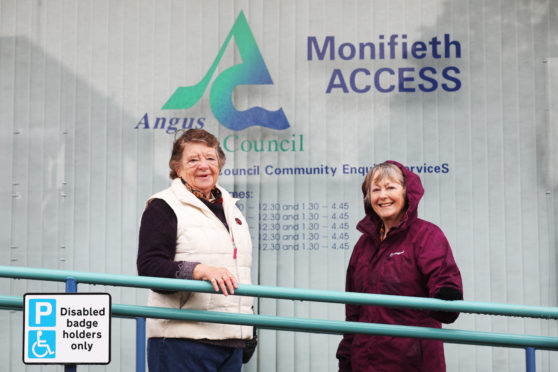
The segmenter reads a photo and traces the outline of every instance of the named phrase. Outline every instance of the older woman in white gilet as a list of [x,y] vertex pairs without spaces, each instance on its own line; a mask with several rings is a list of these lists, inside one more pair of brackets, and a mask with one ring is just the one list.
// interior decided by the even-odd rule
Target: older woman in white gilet
[[[216,293],[150,291],[148,302],[150,306],[168,307],[182,309],[210,310],[223,312],[252,313],[253,298],[233,295],[239,283],[250,284],[251,273],[252,247],[248,225],[230,194],[217,184],[219,172],[225,162],[225,156],[216,137],[202,129],[190,129],[182,134],[174,143],[170,162],[172,183],[170,187],[150,197],[147,201],[140,228],[137,264],[139,275],[200,280],[210,281]],[[246,326],[158,319],[147,319],[148,353],[149,371],[241,371],[242,353],[247,343],[253,336],[252,327]]]

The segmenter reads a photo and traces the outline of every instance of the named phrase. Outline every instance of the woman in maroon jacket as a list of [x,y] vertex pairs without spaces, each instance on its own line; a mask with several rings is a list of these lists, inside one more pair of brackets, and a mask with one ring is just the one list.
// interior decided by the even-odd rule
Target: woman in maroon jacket
[[[362,186],[366,216],[358,224],[357,229],[363,233],[354,248],[347,272],[346,291],[368,293],[437,298],[448,300],[463,299],[461,275],[452,255],[450,246],[442,231],[436,225],[417,218],[417,208],[424,191],[419,177],[397,162],[389,161],[371,168]],[[446,371],[442,341],[413,338],[406,338],[357,334],[346,334],[340,343],[337,353],[340,371],[433,372]],[[346,305],[346,321],[407,325],[440,328],[442,323],[452,323],[458,317],[459,313],[425,311],[401,308],[390,308],[371,306]]]

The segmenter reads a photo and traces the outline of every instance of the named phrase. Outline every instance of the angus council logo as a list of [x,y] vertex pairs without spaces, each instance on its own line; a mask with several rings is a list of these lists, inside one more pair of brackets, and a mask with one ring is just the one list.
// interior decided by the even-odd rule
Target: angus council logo
[[163,110],[171,110],[188,109],[192,107],[200,100],[207,88],[232,37],[234,37],[242,62],[231,67],[220,73],[214,80],[210,88],[209,100],[211,109],[214,116],[223,126],[236,131],[245,129],[252,126],[260,126],[280,130],[288,128],[289,123],[282,108],[275,111],[266,110],[262,107],[255,106],[244,111],[240,111],[235,108],[232,101],[232,94],[235,88],[240,85],[263,85],[274,84],[250,28],[244,15],[241,11],[209,70],[200,82],[193,86],[179,87],[162,107]]

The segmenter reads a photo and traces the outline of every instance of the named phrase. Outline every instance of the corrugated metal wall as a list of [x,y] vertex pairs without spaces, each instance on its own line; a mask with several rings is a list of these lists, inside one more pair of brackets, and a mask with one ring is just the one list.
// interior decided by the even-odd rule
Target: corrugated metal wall
[[[239,136],[228,146],[238,148],[243,140],[297,140],[296,151],[272,152],[227,151],[227,169],[260,167],[260,175],[222,175],[219,182],[230,190],[251,192],[241,203],[251,226],[256,249],[254,279],[261,284],[320,289],[343,290],[346,265],[358,234],[353,227],[362,216],[359,174],[343,174],[343,164],[365,167],[390,158],[415,166],[447,164],[448,173],[421,173],[426,192],[420,211],[422,217],[443,227],[463,274],[466,300],[557,306],[556,254],[558,109],[558,6],[556,1],[364,1],[61,1],[0,0],[0,209],[1,264],[128,274],[135,274],[138,224],[146,197],[168,185],[167,164],[173,135],[152,127],[155,117],[204,118],[205,128],[224,141],[229,135]],[[241,86],[233,94],[238,109],[260,106],[272,110],[282,107],[292,127],[284,132],[256,126],[236,133],[219,124],[212,116],[207,91],[199,104],[188,110],[160,110],[177,87],[196,84],[209,69],[240,11],[244,12],[274,83],[268,86]],[[409,42],[449,34],[461,44],[461,56],[448,58],[351,60],[308,60],[308,37],[334,36],[337,43],[378,42],[379,35],[407,34]],[[340,336],[261,331],[259,352],[246,371],[335,371],[337,365],[334,355]],[[461,88],[452,93],[439,88],[431,92],[343,92],[340,88],[325,93],[335,68],[343,72],[348,83],[350,71],[433,67],[439,71],[447,65],[458,66]],[[448,371],[523,371],[524,351],[484,347],[445,345]],[[452,328],[558,336],[556,322],[462,315]],[[1,311],[0,363],[12,371],[27,370],[21,361],[22,313]],[[258,302],[261,314],[343,319],[343,306],[268,300]],[[79,367],[83,370],[128,370],[134,359],[132,322],[115,320],[113,330],[112,363],[106,367]],[[61,284],[0,280],[6,294],[62,290]],[[108,288],[114,303],[145,303],[145,291]],[[293,166],[329,168],[329,174],[287,176],[264,172]],[[217,74],[242,60],[232,41],[217,68]],[[558,364],[557,353],[537,352],[537,370],[550,371]],[[373,75],[360,74],[356,85],[373,84]],[[148,114],[151,129],[137,124]]]

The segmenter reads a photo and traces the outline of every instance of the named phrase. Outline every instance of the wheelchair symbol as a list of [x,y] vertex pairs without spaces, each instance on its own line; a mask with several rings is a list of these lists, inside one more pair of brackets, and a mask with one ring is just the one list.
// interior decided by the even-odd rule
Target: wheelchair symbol
[[[55,340],[55,331],[40,331],[30,332],[30,335],[35,332],[36,341],[32,343],[29,352],[29,358],[54,358],[55,356],[54,344]],[[51,349],[51,345],[53,346]]]

